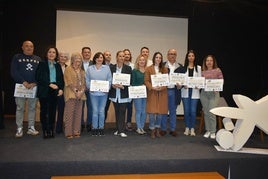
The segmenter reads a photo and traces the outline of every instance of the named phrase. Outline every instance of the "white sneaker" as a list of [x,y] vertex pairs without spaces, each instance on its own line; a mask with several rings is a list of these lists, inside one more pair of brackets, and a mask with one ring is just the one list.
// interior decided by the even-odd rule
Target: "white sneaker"
[[16,133],[15,136],[17,138],[19,138],[23,136],[23,132],[22,128],[18,128]]
[[139,134],[142,135],[143,133],[141,129],[139,128],[135,131]]
[[115,133],[114,131],[114,135],[117,135],[115,136],[119,135],[117,130]]
[[210,137],[211,139],[215,139],[216,138],[216,134],[215,133],[211,133]]
[[203,137],[208,138],[210,136],[210,132],[208,130],[203,136]]
[[35,130],[34,126],[30,126],[32,127],[28,128],[27,134],[31,135],[35,135],[34,136],[39,134],[40,133],[36,130]]
[[191,128],[190,134],[191,136],[195,136],[196,134],[195,133],[195,129],[193,128]]
[[141,130],[143,134],[146,134],[146,130],[145,132],[143,128],[139,129]]
[[184,135],[189,135],[189,129],[190,128],[186,127],[184,133]]
[[128,136],[126,134],[122,132],[121,134],[120,132],[120,136],[124,138]]

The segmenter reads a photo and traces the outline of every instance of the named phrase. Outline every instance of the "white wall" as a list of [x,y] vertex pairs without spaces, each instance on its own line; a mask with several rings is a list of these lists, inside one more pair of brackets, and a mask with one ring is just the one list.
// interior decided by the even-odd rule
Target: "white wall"
[[93,54],[99,51],[111,50],[112,54],[112,62],[115,63],[115,55],[117,51],[127,48],[131,50],[134,62],[140,51],[140,47],[147,46],[150,50],[150,60],[152,57],[154,52],[159,51],[163,54],[165,60],[166,58],[167,49],[174,48],[178,51],[178,61],[182,63],[184,62],[185,54],[187,53],[188,27],[188,19],[184,18],[159,17],[153,16],[129,15],[102,13],[68,11],[57,10],[57,17],[56,45],[59,50],[70,54],[73,52],[81,52],[81,48],[84,46],[89,46],[92,50]]

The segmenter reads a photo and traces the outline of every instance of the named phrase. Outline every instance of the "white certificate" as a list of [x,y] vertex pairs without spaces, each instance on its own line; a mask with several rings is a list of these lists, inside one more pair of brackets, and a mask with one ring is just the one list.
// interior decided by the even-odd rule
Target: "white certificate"
[[168,74],[153,74],[155,75],[151,75],[152,87],[163,86],[168,86],[169,82],[169,78]]
[[188,77],[187,80],[187,87],[190,88],[204,88],[205,86],[205,78],[203,77]]
[[127,86],[131,85],[130,84],[130,74],[117,73],[113,73],[112,85],[113,84],[119,84]]
[[129,94],[129,98],[147,98],[146,86],[142,85],[140,86],[131,86],[128,88]]
[[90,83],[90,91],[106,92],[109,92],[109,81],[99,80],[91,80]]
[[170,77],[169,75],[170,79],[170,83],[172,84],[176,84],[179,83],[181,85],[185,85],[186,83],[186,74],[184,73],[170,73]]
[[205,82],[205,89],[203,90],[208,91],[223,91],[223,79],[206,79]]
[[31,89],[27,89],[23,84],[20,84],[16,83],[15,86],[14,97],[32,98],[35,98],[36,96],[37,88],[35,85],[35,87]]

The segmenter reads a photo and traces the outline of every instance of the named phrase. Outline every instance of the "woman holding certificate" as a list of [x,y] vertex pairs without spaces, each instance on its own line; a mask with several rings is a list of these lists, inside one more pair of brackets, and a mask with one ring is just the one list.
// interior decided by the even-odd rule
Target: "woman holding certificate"
[[[136,132],[139,134],[145,134],[144,127],[146,119],[146,98],[135,98],[133,100],[135,108],[135,117],[137,128]],[[137,59],[136,58],[135,66],[132,72],[132,86],[140,86],[144,85],[144,77],[145,69],[147,62],[147,61],[143,56],[139,55]]]
[[[201,92],[201,96],[200,98],[204,113],[204,117],[206,133],[204,135],[205,138],[211,137],[209,138],[215,139],[216,137],[215,132],[216,134],[216,116],[210,112],[209,111],[213,108],[217,107],[220,97],[219,91],[211,90],[207,91],[206,89],[202,89]],[[204,58],[202,66],[202,76],[206,79],[223,79],[223,75],[221,70],[218,66],[215,58],[213,55],[209,55]]]
[[[163,57],[161,53],[160,52],[156,52],[153,56],[153,60],[152,58],[153,63],[152,65],[147,67],[145,71],[144,82],[147,88],[147,103],[146,110],[149,115],[149,127],[151,131],[151,138],[160,137],[160,129],[161,121],[162,117],[168,113],[168,100],[167,89],[167,85],[163,85],[155,83],[157,81],[160,81],[160,78],[161,74],[168,74],[168,69],[164,66],[163,61]],[[159,75],[159,80],[155,76]],[[155,81],[151,80],[154,79]]]
[[59,55],[58,51],[56,47],[51,46],[47,49],[44,60],[40,62],[37,68],[36,73],[36,79],[38,88],[37,95],[39,99],[40,105],[40,119],[42,126],[43,134],[43,138],[45,139],[54,137],[54,131],[56,114],[57,104],[57,97],[63,95],[64,82],[62,70],[60,65],[56,61]]
[[[188,85],[184,85],[182,89],[181,90],[181,95],[183,104],[184,112],[184,120],[186,127],[184,132],[184,136],[185,135],[195,136],[195,127],[196,117],[197,105],[200,98],[200,89],[196,86],[188,86],[189,84]],[[184,66],[186,73],[186,77],[190,78],[201,77],[201,66],[197,65],[197,62],[195,53],[193,50],[189,50],[186,55],[185,59]]]
[[93,65],[89,66],[86,72],[86,85],[90,92],[90,96],[92,107],[92,136],[98,136],[96,135],[103,136],[104,134],[104,126],[105,112],[105,108],[107,100],[108,93],[111,85],[112,79],[111,71],[110,70],[109,66],[105,65],[104,57],[103,53],[99,52],[98,52],[94,55],[93,60]]
[[127,137],[127,136],[124,132],[125,117],[127,104],[132,100],[129,98],[128,89],[129,84],[130,86],[132,70],[131,67],[124,64],[124,52],[122,51],[118,51],[116,55],[116,59],[117,61],[115,65],[110,65],[110,69],[113,77],[111,90],[110,90],[109,94],[109,98],[113,103],[115,111],[116,119],[116,125],[117,131],[113,133],[115,134],[113,135],[118,135],[122,137]]

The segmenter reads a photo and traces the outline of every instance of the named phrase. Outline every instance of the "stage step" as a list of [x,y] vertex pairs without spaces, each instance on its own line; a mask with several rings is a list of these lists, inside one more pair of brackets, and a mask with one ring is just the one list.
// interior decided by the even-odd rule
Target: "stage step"
[[110,175],[97,175],[77,176],[52,176],[51,179],[126,179],[124,178],[131,179],[176,179],[224,179],[224,177],[217,172],[197,172],[193,173],[175,173],[155,174],[130,174]]

